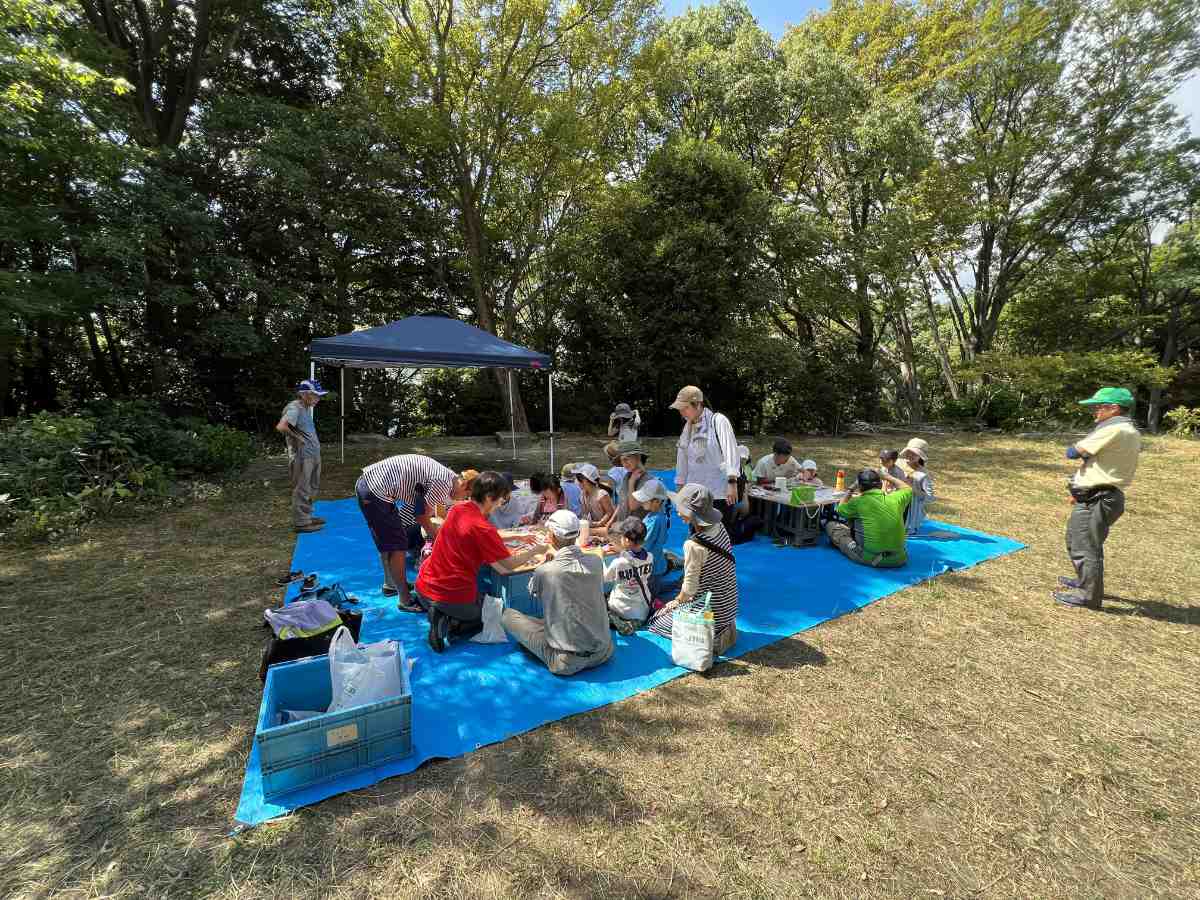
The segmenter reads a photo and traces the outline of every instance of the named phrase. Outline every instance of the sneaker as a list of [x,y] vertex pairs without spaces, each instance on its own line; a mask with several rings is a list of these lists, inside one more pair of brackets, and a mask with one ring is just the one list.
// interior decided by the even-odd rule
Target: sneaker
[[314,591],[318,584],[319,579],[317,573],[313,573],[304,578],[300,588],[300,593],[306,593]]
[[278,578],[276,582],[277,586],[285,587],[296,581],[302,580],[305,576],[303,570],[294,570]]
[[315,520],[306,524],[293,526],[296,533],[309,533],[318,531],[323,528],[323,524]]
[[1057,603],[1074,608],[1085,608],[1094,610],[1098,610],[1102,607],[1100,603],[1093,603],[1087,600],[1082,596],[1078,594],[1070,592],[1053,592],[1053,598]]
[[380,589],[384,597],[398,596],[399,592],[397,587],[385,583]]
[[314,516],[310,519],[312,523],[322,525],[326,524],[326,519],[320,517]]
[[429,615],[429,620],[428,641],[431,648],[435,653],[441,653],[445,648],[444,638],[442,634],[441,624],[444,617],[441,613],[436,610],[430,610]]
[[1080,582],[1077,579],[1063,576],[1059,576],[1057,580],[1060,586],[1069,590],[1078,590],[1081,586]]

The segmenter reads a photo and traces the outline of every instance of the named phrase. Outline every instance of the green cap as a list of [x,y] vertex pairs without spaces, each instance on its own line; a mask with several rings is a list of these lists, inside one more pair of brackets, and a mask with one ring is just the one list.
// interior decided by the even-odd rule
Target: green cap
[[1134,406],[1134,399],[1130,391],[1124,388],[1110,387],[1104,387],[1097,390],[1093,397],[1080,401],[1080,405],[1090,405],[1113,404],[1126,408]]

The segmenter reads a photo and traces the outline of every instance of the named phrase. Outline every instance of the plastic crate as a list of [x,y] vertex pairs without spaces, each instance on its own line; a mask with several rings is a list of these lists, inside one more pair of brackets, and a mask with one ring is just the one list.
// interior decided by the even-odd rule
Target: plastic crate
[[265,797],[269,798],[412,754],[411,713],[412,695],[403,646],[399,645],[397,661],[403,686],[400,696],[283,725],[273,725],[282,710],[327,710],[333,696],[327,655],[272,666],[268,671],[255,738],[258,749]]

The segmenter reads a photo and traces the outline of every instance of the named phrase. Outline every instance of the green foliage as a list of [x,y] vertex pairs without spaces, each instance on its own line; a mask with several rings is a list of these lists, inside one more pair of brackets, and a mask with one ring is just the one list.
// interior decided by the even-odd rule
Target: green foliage
[[45,413],[6,422],[0,430],[0,528],[19,538],[55,539],[81,526],[91,519],[108,517],[137,503],[165,498],[172,490],[173,479],[200,474],[225,474],[242,468],[255,455],[251,436],[223,426],[194,421],[169,419],[147,401],[109,404],[83,415],[57,415]]
[[1164,417],[1164,421],[1172,434],[1183,437],[1200,436],[1200,407],[1187,407],[1181,406],[1167,412]]
[[961,376],[981,383],[976,414],[999,426],[1036,426],[1048,422],[1084,422],[1088,417],[1086,409],[1078,403],[1102,386],[1113,385],[1134,388],[1163,388],[1170,382],[1175,370],[1161,366],[1148,354],[1138,351],[1101,351],[1024,356],[994,351],[979,356],[972,366],[962,369]]

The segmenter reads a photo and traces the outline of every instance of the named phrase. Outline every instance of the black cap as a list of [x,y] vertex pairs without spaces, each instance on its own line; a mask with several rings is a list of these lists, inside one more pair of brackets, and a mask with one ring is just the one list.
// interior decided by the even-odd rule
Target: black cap
[[880,474],[876,469],[862,469],[858,474],[857,481],[859,488],[863,491],[882,488],[882,480]]
[[776,455],[791,455],[793,450],[792,446],[789,441],[783,438],[778,438],[773,445],[773,453]]

